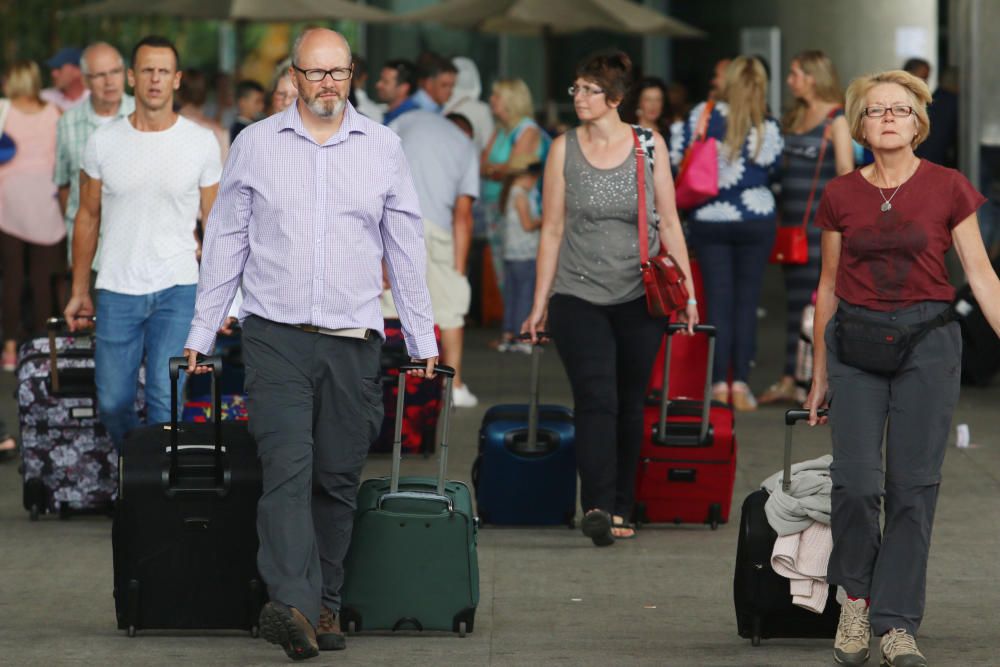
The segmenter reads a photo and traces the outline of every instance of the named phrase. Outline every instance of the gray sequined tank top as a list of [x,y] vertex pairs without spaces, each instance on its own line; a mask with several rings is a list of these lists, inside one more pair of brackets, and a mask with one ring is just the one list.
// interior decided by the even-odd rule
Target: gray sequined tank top
[[[638,201],[635,156],[631,150],[624,162],[611,169],[596,169],[584,157],[577,138],[577,128],[566,133],[566,154],[564,172],[566,188],[564,230],[553,289],[555,293],[574,296],[598,305],[610,305],[631,301],[643,295],[640,267],[638,235]],[[649,159],[644,161],[647,198],[647,226],[650,256],[659,252],[658,219],[654,209],[653,180]]]

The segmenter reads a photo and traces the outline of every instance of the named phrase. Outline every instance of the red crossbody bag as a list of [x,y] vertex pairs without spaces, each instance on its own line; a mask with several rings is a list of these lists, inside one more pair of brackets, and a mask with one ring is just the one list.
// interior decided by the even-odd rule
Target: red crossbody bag
[[778,226],[775,241],[769,261],[774,264],[781,264],[800,265],[808,263],[808,242],[807,229],[813,203],[817,189],[819,176],[829,139],[832,122],[839,107],[830,111],[826,119],[820,148],[804,216],[801,224],[793,226]]
[[664,248],[662,254],[649,258],[648,227],[644,161],[645,153],[636,130],[632,127],[636,160],[636,178],[638,186],[638,219],[640,264],[648,311],[652,316],[668,318],[678,311],[686,308],[689,295],[685,283],[686,277],[674,259]]

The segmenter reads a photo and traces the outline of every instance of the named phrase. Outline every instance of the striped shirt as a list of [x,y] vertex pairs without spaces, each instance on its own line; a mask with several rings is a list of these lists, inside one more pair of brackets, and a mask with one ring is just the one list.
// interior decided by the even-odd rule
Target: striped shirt
[[320,146],[304,127],[296,104],[243,130],[232,147],[224,170],[217,199],[208,220],[195,312],[186,347],[207,354],[212,350],[216,334],[242,280],[244,299],[239,318],[253,315],[285,324],[309,324],[331,329],[366,327],[385,335],[379,301],[382,290],[382,260],[386,263],[409,354],[419,360],[438,355],[425,272],[426,255],[419,204],[399,138],[390,130],[360,115],[348,102],[339,131]]
[[[71,186],[65,213],[65,219],[68,229],[72,234],[72,227],[79,205],[79,176],[85,147],[90,136],[98,127],[116,118],[127,116],[134,111],[134,99],[125,93],[122,98],[117,113],[113,116],[98,116],[94,111],[91,103],[81,104],[64,113],[58,122],[57,131],[57,150],[54,182],[59,186]],[[72,246],[70,237],[68,245]]]

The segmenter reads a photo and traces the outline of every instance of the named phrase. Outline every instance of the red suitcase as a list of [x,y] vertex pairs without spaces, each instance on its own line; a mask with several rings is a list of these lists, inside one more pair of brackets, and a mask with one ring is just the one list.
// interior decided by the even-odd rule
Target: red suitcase
[[[674,354],[669,383],[673,397],[701,399],[705,379],[702,374],[707,361],[708,340],[704,337],[682,337],[673,343]],[[658,399],[663,385],[664,356],[668,337],[665,335],[652,369],[647,395]],[[698,301],[699,318],[702,323],[707,321],[704,293],[700,269],[697,261],[692,259],[691,264],[692,279],[695,291],[695,297]]]
[[[637,525],[644,523],[709,523],[713,529],[728,521],[735,480],[737,446],[735,437],[733,412],[731,406],[711,401],[711,369],[714,350],[715,327],[699,324],[695,334],[704,334],[707,341],[705,374],[702,379],[701,396],[696,400],[672,398],[674,388],[668,383],[657,402],[650,402],[645,409],[644,437],[637,474],[634,519]],[[684,329],[684,324],[670,324],[667,328],[667,352],[664,357],[663,377],[672,378],[671,360],[678,357],[673,351],[673,334]]]

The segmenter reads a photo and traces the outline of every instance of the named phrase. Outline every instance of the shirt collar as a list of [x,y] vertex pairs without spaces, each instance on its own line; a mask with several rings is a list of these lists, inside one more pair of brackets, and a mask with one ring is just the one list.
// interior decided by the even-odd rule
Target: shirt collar
[[[114,118],[120,118],[129,115],[133,110],[128,102],[133,98],[125,92],[120,100],[118,108]],[[82,105],[89,120],[94,124],[98,124],[101,118],[97,115],[89,98],[83,105]]]
[[410,98],[413,102],[413,103],[423,109],[437,112],[441,111],[443,107],[433,100],[425,90],[420,89]]
[[[353,133],[368,134],[360,115],[349,101],[346,101],[341,127],[324,145],[328,145],[346,140],[349,135]],[[281,113],[281,118],[278,127],[278,131],[291,130],[297,134],[314,142],[315,141],[303,125],[297,101]]]

